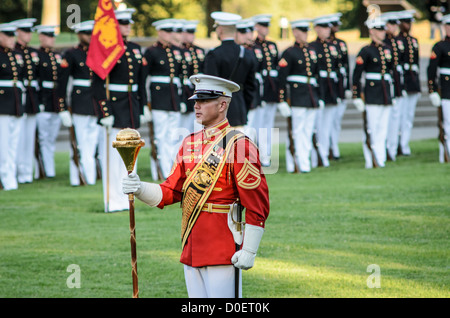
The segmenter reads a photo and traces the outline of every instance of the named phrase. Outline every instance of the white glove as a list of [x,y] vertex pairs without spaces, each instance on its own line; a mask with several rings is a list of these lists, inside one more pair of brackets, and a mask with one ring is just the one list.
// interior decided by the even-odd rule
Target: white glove
[[365,108],[365,105],[362,99],[360,98],[355,98],[357,99],[353,99],[353,103],[355,107],[358,111],[363,112]]
[[63,111],[59,112],[59,116],[63,125],[66,127],[71,127],[73,124],[72,118],[70,112],[66,110],[67,111]]
[[407,91],[406,90],[402,90],[402,95],[403,97],[407,97],[408,95]]
[[319,106],[319,109],[323,109],[325,107],[325,103],[323,99],[322,101],[321,98],[318,102]]
[[253,267],[255,258],[264,230],[262,227],[246,224],[245,227],[243,246],[242,249],[235,253],[232,257],[231,261],[235,267],[246,270]]
[[146,121],[148,122],[152,121],[152,114],[148,106],[144,106],[143,112],[143,116],[144,116]]
[[185,113],[187,112],[187,105],[183,102],[181,102],[180,105],[180,112],[184,114]]
[[278,103],[278,109],[283,117],[290,117],[292,112],[291,113],[291,109],[287,102],[280,102],[282,103]]
[[45,112],[45,105],[41,104],[40,103],[39,108],[40,112]]
[[441,98],[437,92],[432,92],[434,93],[430,93],[429,96],[431,103],[433,106],[437,107],[441,106]]
[[100,119],[100,124],[106,128],[109,129],[111,129],[114,123],[114,117],[115,116],[111,115],[107,117],[105,117]]
[[135,173],[133,172],[128,175],[122,179],[122,190],[124,194],[128,194],[132,193],[136,194],[141,187],[141,182],[139,176]]
[[151,122],[152,118],[151,112],[148,107],[149,106],[144,106],[143,110],[143,114],[141,115],[140,116],[140,123],[143,124],[150,122]]
[[345,90],[345,99],[352,99],[353,95],[353,92],[350,90]]

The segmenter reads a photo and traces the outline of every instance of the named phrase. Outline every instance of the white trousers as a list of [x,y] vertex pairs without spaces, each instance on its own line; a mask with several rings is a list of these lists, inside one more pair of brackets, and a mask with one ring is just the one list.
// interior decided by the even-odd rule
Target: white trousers
[[403,109],[403,105],[405,102],[405,97],[397,97],[395,102],[392,107],[390,114],[388,127],[387,142],[386,148],[388,153],[392,160],[395,160],[397,154],[399,142],[400,128],[401,110]]
[[23,117],[12,116],[8,115],[0,115],[0,177],[4,190],[14,190],[18,188],[18,184],[16,176],[17,164],[18,151],[19,139],[23,121]]
[[260,127],[258,130],[258,135],[259,139],[258,146],[259,147],[261,164],[264,166],[269,166],[271,158],[272,150],[272,129],[274,126],[276,112],[278,103],[264,103],[260,110],[261,114],[259,114],[261,122]]
[[[317,109],[301,107],[292,107],[292,130],[295,148],[295,160],[301,172],[309,172],[311,169],[311,163],[310,158],[313,145],[312,142],[312,136],[314,128],[315,119],[317,114]],[[294,159],[289,149],[290,143],[289,138],[287,138],[286,147],[286,168],[288,172],[294,172],[295,167],[294,164]]]
[[399,141],[402,154],[406,155],[410,155],[411,151],[409,145],[409,143],[413,126],[416,106],[419,98],[421,94],[419,93],[413,93],[407,95],[404,99],[401,110],[400,125],[400,141]]
[[18,153],[20,154],[17,158],[17,179],[19,183],[31,183],[33,180],[33,170],[35,159],[35,149],[36,127],[36,115],[32,114],[23,114],[23,122],[22,129],[20,133],[20,138],[18,148]]
[[264,108],[261,106],[258,107],[250,110],[249,111],[247,115],[247,124],[245,127],[244,131],[247,136],[257,144],[258,144],[259,140],[259,135],[260,129],[264,128],[263,127],[264,113]]
[[[112,147],[112,142],[116,140],[116,135],[122,129],[112,128],[108,134],[106,128],[101,127],[101,132],[103,135],[103,141],[100,145],[99,149],[99,153],[102,169],[102,178],[104,202],[104,212],[112,212],[125,210],[129,209],[129,205],[128,196],[123,193],[122,188],[122,179],[128,174],[124,163],[120,155],[116,149]],[[136,161],[134,172],[137,168],[137,159]]]
[[[328,159],[330,147],[331,133],[332,129],[333,121],[336,115],[337,105],[330,105],[318,110],[316,117],[316,133],[318,145],[318,153],[321,157],[324,167],[329,167],[329,159]],[[315,167],[318,165],[317,158],[313,155],[312,166]]]
[[[95,116],[73,114],[72,116],[75,133],[79,151],[81,169],[84,175],[87,184],[92,185],[96,183],[97,176],[96,161],[95,156],[97,147],[98,135],[101,128],[97,123],[97,117]],[[80,182],[78,170],[73,159],[73,151],[71,146],[70,149],[70,184],[73,186],[78,186]]]
[[[221,265],[201,267],[199,268],[184,265],[185,281],[189,298],[235,298],[235,267],[232,265]],[[242,295],[242,272],[240,269],[239,274],[239,299]]]
[[[443,124],[444,130],[447,137],[446,141],[447,149],[450,149],[450,99],[442,99]],[[439,160],[440,164],[445,162],[444,157],[444,146],[439,141]]]
[[[188,131],[184,128],[180,126],[180,113],[171,111],[152,110],[152,116],[154,127],[155,142],[157,147],[159,164],[161,168],[163,176],[166,179],[171,171],[179,146],[182,140],[182,137],[187,135]],[[156,164],[151,157],[150,164],[150,168],[152,173],[153,181],[158,179]]]
[[330,142],[330,146],[332,153],[334,157],[338,158],[340,157],[339,140],[341,130],[342,120],[343,117],[347,106],[347,101],[343,100],[337,106],[336,112],[333,120],[330,135],[331,139]]
[[[49,112],[41,112],[36,115],[38,131],[38,136],[40,147],[45,173],[47,177],[55,177],[55,162],[54,157],[56,145],[56,140],[60,129],[61,121],[59,116],[57,113]],[[35,174],[35,178],[39,178],[39,169],[36,169]]]
[[[390,113],[392,106],[374,105],[366,105],[367,123],[367,128],[370,133],[371,143],[371,147],[373,151],[379,167],[384,167],[386,160],[386,142],[388,126],[388,122]],[[366,144],[366,136],[367,135],[363,134],[363,152],[365,160],[365,167],[369,169],[373,167],[372,153],[371,152]]]

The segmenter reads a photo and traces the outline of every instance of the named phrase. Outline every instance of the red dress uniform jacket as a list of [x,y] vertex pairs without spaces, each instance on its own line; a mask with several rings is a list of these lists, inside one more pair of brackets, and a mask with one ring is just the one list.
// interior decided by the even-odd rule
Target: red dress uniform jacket
[[[248,224],[264,227],[269,213],[269,199],[267,183],[262,171],[257,147],[247,138],[242,138],[235,141],[234,151],[229,154],[234,158],[226,163],[206,203],[219,204],[233,204],[238,197],[242,205],[246,208],[245,221]],[[212,265],[231,265],[231,258],[235,252],[235,243],[227,222],[228,213],[201,212],[193,227],[182,252],[180,262],[193,267],[200,267]],[[187,176],[194,168],[203,154],[208,150],[212,142],[221,135],[224,130],[231,127],[226,120],[214,126],[189,135],[184,139],[177,155],[175,164],[167,180],[160,185],[164,196],[158,206],[161,210],[164,206],[180,202],[182,198],[182,188]]]

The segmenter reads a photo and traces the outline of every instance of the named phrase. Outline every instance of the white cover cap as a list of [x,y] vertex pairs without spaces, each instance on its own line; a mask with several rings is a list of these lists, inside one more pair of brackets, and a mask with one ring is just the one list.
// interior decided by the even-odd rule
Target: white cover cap
[[94,27],[95,21],[93,20],[87,20],[89,21],[84,21],[79,23],[72,26],[72,29],[77,33],[79,33],[81,31],[92,31]]
[[137,10],[133,8],[126,8],[128,9],[115,10],[115,15],[117,20],[128,20],[132,25],[134,22],[132,19],[132,14]]
[[155,30],[168,29],[173,29],[174,28],[178,20],[171,18],[167,19],[164,19],[153,22],[152,25],[157,29]]
[[13,23],[3,23],[5,24],[0,24],[0,32],[15,32],[17,28]]
[[331,27],[331,24],[333,20],[334,16],[333,14],[327,14],[329,15],[325,15],[317,17],[313,19],[313,24],[314,26],[319,25],[327,25]]
[[241,16],[236,14],[225,12],[220,11],[216,11],[211,13],[211,18],[215,20],[215,25],[236,25],[238,21],[239,21],[243,18]]
[[183,31],[195,31],[199,22],[198,20],[184,20]]
[[310,25],[312,20],[310,19],[297,19],[299,20],[290,21],[291,28],[310,28]]
[[338,25],[342,24],[340,20],[342,15],[343,14],[339,12],[337,13],[331,14],[330,17],[330,23],[337,23]]
[[266,23],[270,24],[272,16],[271,14],[260,14],[252,17],[253,21],[256,23]]
[[414,21],[414,16],[416,12],[415,10],[402,10],[404,11],[399,11],[398,14],[399,15],[398,18],[400,20],[409,20]]
[[194,95],[189,98],[190,100],[203,99],[214,99],[223,96],[232,97],[232,93],[240,90],[240,86],[234,82],[218,77],[209,75],[199,74],[197,75],[192,75],[189,79],[195,86]]
[[382,13],[380,17],[386,21],[386,23],[390,23],[397,24],[399,23],[399,20],[400,16],[401,16],[399,11],[391,11],[383,13]]
[[33,27],[36,20],[35,18],[28,18],[24,19],[21,19],[10,22],[10,23],[15,25],[18,28],[16,29],[23,28],[31,28]]
[[383,30],[386,26],[386,20],[385,20],[381,18],[377,18],[375,19],[369,19],[365,21],[365,25],[366,25],[368,29],[372,29],[376,28],[378,29],[383,28]]
[[54,37],[56,30],[57,27],[58,29],[59,25],[39,25],[34,27],[34,28],[40,35],[40,33],[44,33],[48,35],[54,34],[53,35]]
[[255,24],[255,23],[250,17],[249,19],[245,19],[241,20],[236,24],[236,28],[239,29],[247,29],[247,31],[251,31]]

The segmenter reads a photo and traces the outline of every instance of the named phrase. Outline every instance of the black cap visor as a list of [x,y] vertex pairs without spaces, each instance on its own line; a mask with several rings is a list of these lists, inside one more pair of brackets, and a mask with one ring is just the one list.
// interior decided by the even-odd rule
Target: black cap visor
[[199,100],[216,99],[222,96],[226,96],[224,92],[211,90],[196,90],[195,92],[194,90],[194,95],[187,99],[190,100]]
[[309,27],[296,27],[294,28],[303,32],[308,32],[309,31]]
[[1,32],[5,34],[5,35],[9,37],[13,37],[15,36],[15,32],[13,31],[0,31]]

